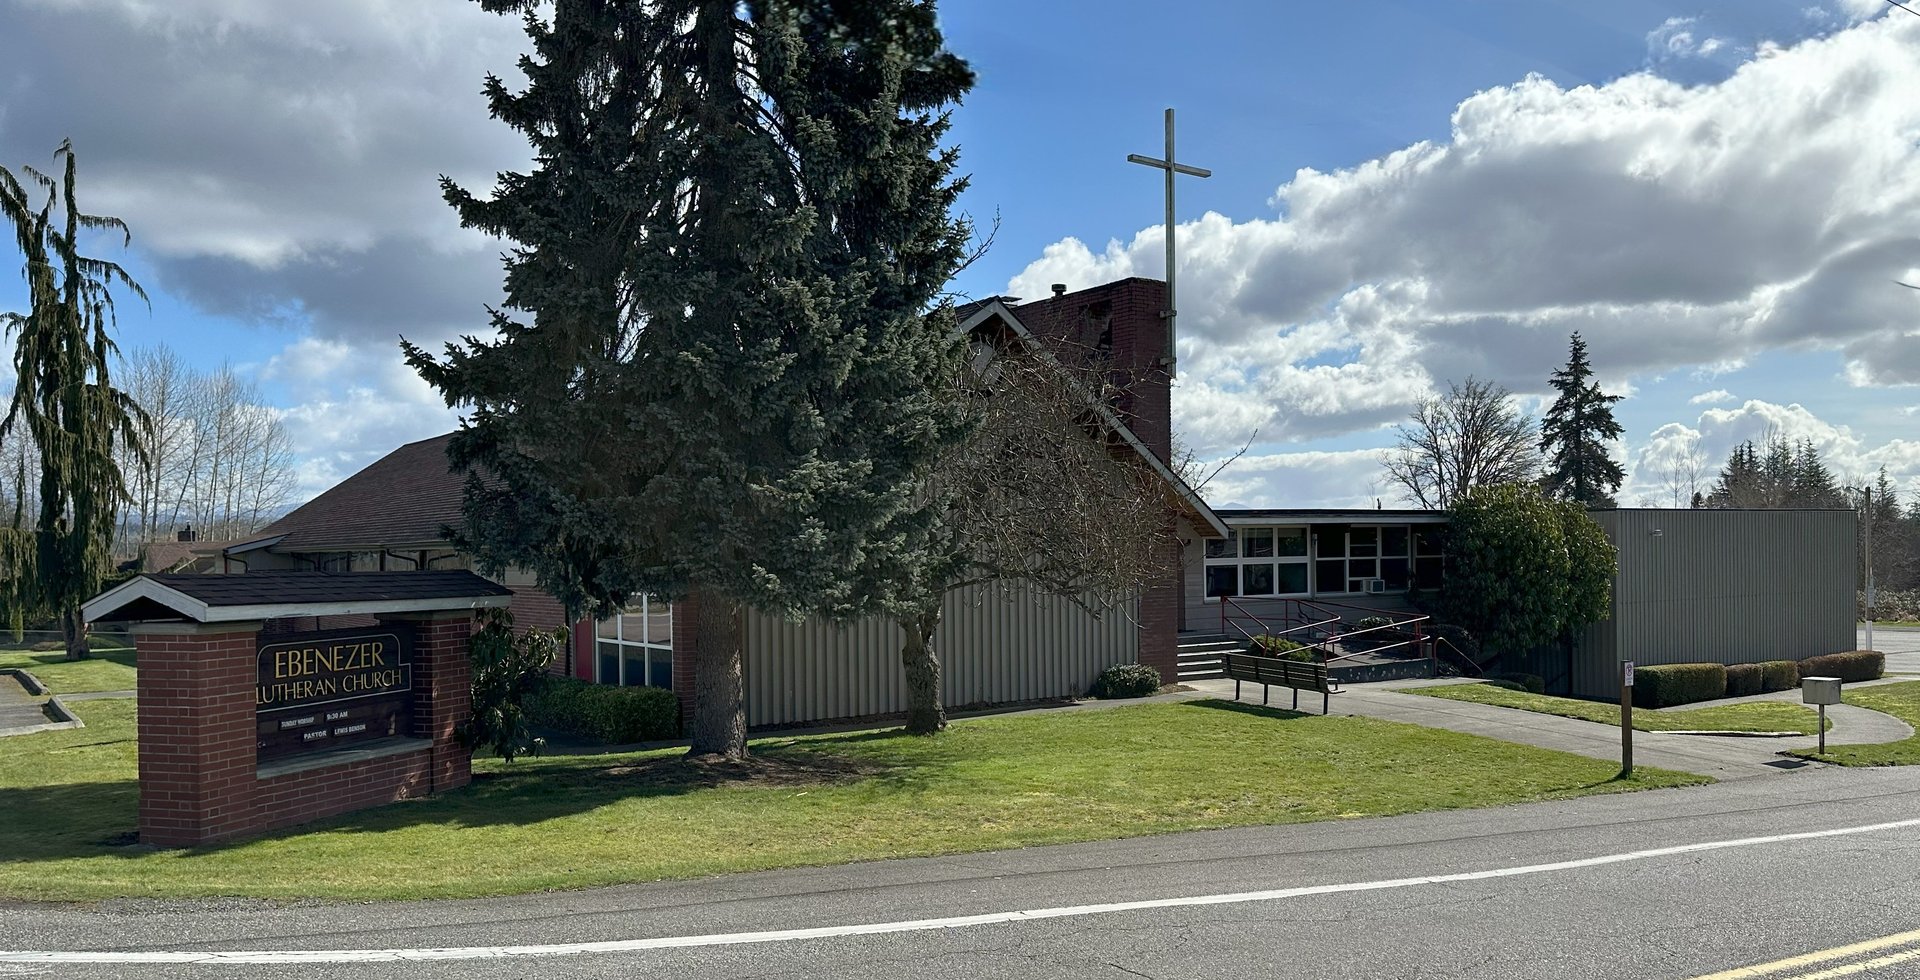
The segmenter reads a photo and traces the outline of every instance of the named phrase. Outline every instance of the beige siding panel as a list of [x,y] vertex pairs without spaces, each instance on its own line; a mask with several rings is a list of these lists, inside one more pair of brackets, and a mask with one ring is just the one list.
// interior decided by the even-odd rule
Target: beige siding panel
[[1617,692],[1617,662],[1625,658],[1644,664],[1691,662],[1749,663],[1772,659],[1796,659],[1850,648],[1855,644],[1854,595],[1857,568],[1855,514],[1850,511],[1735,511],[1709,510],[1628,510],[1594,513],[1620,552],[1613,616],[1583,635],[1576,664],[1576,693],[1602,697]]
[[[982,588],[949,595],[934,643],[942,659],[945,701],[951,707],[1082,695],[1104,667],[1137,660],[1138,635],[1131,607],[1095,616],[1064,600],[1025,593],[1009,595],[998,589]],[[894,622],[876,617],[838,626],[815,620],[793,623],[778,617],[749,612],[745,619],[746,675],[749,725],[777,725],[895,713],[905,710],[905,685],[899,658],[902,636]]]

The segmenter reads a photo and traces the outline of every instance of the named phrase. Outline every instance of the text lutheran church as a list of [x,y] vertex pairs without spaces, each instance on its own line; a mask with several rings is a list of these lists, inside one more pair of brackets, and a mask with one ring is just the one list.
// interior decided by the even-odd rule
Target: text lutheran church
[[[1079,696],[1106,666],[1139,661],[1173,682],[1186,595],[1178,579],[1152,589],[1130,605],[1095,615],[1056,597],[984,586],[949,595],[935,645],[943,660],[946,702],[951,707]],[[1129,379],[1111,404],[1116,451],[1138,453],[1164,478],[1169,518],[1188,547],[1229,536],[1227,525],[1171,469],[1170,381],[1166,373],[1165,287],[1158,281],[1132,278],[1031,303],[996,297],[958,310],[962,328],[991,343],[1039,344],[1056,352],[1092,352],[1109,360],[1116,376]],[[450,471],[443,436],[401,447],[263,530],[258,537],[224,548],[221,570],[229,573],[294,569],[352,572],[469,568],[471,560],[451,547],[444,529],[460,524],[464,475]],[[821,621],[791,622],[749,611],[744,626],[748,721],[756,726],[893,714],[906,708],[898,628],[889,620],[875,618],[839,625]],[[687,608],[641,598],[617,616],[574,624],[571,655],[558,671],[601,683],[666,687],[690,705],[693,637]],[[564,610],[526,574],[511,571],[502,577],[514,594],[511,607],[518,626],[553,629],[567,624]],[[316,626],[359,625],[354,619],[327,619]]]

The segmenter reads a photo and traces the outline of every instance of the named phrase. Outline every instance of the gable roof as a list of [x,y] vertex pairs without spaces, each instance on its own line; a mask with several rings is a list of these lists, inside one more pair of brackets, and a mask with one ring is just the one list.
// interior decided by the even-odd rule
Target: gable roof
[[501,607],[511,601],[511,590],[465,570],[335,573],[311,571],[261,571],[238,575],[159,574],[138,576],[84,603],[83,612],[89,621],[149,620],[186,618],[198,622],[236,622],[288,616],[353,615]]
[[[1104,424],[1145,460],[1161,478],[1205,537],[1226,538],[1229,534],[1229,528],[1195,491],[1129,427],[1109,405],[1089,392],[1085,396],[1089,405],[1099,416]],[[1008,325],[1011,332],[1046,362],[1065,371],[1064,367],[1046,345],[1041,342],[999,296],[970,305],[971,312],[958,324],[962,333],[971,333],[990,319],[998,318]]]
[[439,547],[447,541],[442,528],[461,523],[465,475],[453,471],[445,452],[454,433],[403,445],[265,528],[251,540],[227,548],[228,553],[240,553],[262,545],[275,551],[307,553],[406,547]]

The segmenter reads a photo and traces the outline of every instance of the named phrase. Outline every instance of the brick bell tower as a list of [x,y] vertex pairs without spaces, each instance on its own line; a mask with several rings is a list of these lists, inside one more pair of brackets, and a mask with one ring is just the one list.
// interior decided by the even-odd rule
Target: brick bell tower
[[[1056,285],[1052,298],[1021,304],[1014,308],[1022,323],[1066,362],[1083,366],[1104,365],[1117,392],[1112,404],[1123,421],[1162,462],[1172,463],[1172,441],[1169,363],[1166,284],[1159,280],[1133,277],[1070,293]],[[1180,584],[1177,578],[1150,589],[1141,599],[1139,646],[1139,661],[1158,670],[1165,685],[1176,682]]]

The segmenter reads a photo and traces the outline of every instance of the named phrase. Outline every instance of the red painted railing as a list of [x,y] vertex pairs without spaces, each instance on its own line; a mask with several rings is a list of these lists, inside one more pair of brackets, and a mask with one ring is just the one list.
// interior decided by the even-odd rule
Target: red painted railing
[[[1340,610],[1362,614],[1361,618],[1390,616],[1389,610],[1314,599],[1282,598],[1256,600],[1280,605],[1278,615],[1258,615],[1233,597],[1222,597],[1220,601],[1221,635],[1230,635],[1229,629],[1251,641],[1258,635],[1297,637],[1315,650],[1323,662],[1334,663],[1412,646],[1438,667],[1436,647],[1424,631],[1431,616],[1416,615],[1396,619],[1384,624],[1343,631],[1346,616]],[[1375,633],[1391,642],[1348,653],[1337,653],[1338,645]]]

